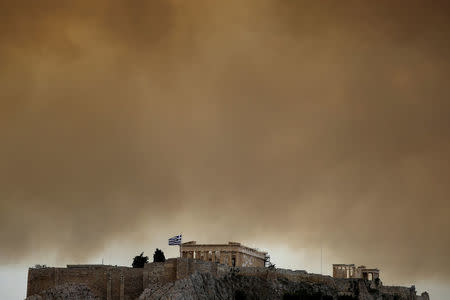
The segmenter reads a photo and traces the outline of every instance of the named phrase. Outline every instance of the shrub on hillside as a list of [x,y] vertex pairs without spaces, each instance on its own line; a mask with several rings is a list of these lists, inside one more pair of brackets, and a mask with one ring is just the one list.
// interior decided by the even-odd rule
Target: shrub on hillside
[[135,256],[133,260],[132,267],[135,268],[143,268],[145,264],[149,262],[149,257],[147,256],[143,256],[144,252],[142,252],[139,256]]
[[163,251],[157,248],[155,251],[154,255],[153,256],[153,262],[165,262],[166,258],[165,260],[165,256],[163,252]]

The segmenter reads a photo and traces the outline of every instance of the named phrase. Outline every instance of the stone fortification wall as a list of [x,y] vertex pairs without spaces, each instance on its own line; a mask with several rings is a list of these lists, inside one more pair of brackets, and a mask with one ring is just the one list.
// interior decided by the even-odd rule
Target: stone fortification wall
[[161,263],[150,263],[145,265],[143,273],[143,278],[142,278],[144,286],[146,287],[151,284],[164,284],[175,281],[177,278],[177,259],[169,259],[165,261],[167,262]]
[[421,296],[417,296],[414,286],[410,288],[404,287],[375,285],[374,281],[367,281],[356,278],[348,279],[338,278],[334,278],[330,276],[310,273],[302,270],[274,269],[259,267],[239,267],[233,268],[226,266],[221,266],[216,270],[213,268],[208,270],[206,266],[199,267],[197,264],[191,269],[190,275],[196,271],[199,272],[209,273],[220,278],[225,276],[231,272],[241,276],[256,277],[265,280],[273,281],[286,280],[296,283],[305,283],[317,286],[325,286],[337,292],[338,296],[343,297],[351,297],[355,296],[355,291],[359,290],[361,294],[359,299],[372,299],[368,290],[372,291],[377,290],[381,295],[395,299],[429,300],[428,294],[424,292]]
[[228,267],[224,265],[221,265],[217,263],[211,263],[211,262],[192,259],[182,258],[178,260],[177,279],[181,279],[186,277],[196,272],[205,273],[210,273],[214,275],[218,275],[219,266],[228,269]]
[[216,276],[226,274],[230,271],[230,267],[216,263],[205,261],[190,259],[175,259],[169,259],[163,263],[152,263],[146,264],[144,268],[119,267],[102,265],[70,265],[66,268],[30,268],[28,274],[27,296],[35,295],[47,290],[66,284],[85,284],[94,294],[102,299],[115,300],[136,299],[146,287],[153,285],[163,285],[188,276],[196,272],[205,273],[210,273]]
[[276,269],[272,269],[264,267],[230,267],[225,265],[192,259],[180,258],[182,259],[178,259],[176,279],[181,279],[190,276],[196,272],[203,273],[209,273],[215,276],[221,277],[230,274],[230,272],[243,276],[259,277],[258,278],[274,280],[283,278],[293,282],[306,282],[316,284],[324,284],[345,290],[351,286],[352,282],[351,280],[337,279],[330,276],[326,276],[318,274],[307,273],[306,271],[302,270]]
[[121,293],[123,299],[136,299],[144,289],[142,278],[143,274],[143,269],[136,269],[125,267],[120,267],[100,265],[87,265],[85,266],[70,266],[67,268],[40,268],[38,269],[30,268],[28,274],[27,296],[38,294],[45,290],[48,290],[55,287],[66,284],[85,284],[97,296],[101,298],[110,300],[121,299]]
[[55,286],[55,268],[45,268],[37,269],[31,268],[28,270],[27,291],[27,297],[32,295],[37,294],[44,290],[47,290]]
[[261,267],[242,267],[233,269],[238,275],[257,277],[265,279],[273,280],[282,279],[286,279],[293,282],[305,282],[313,284],[324,284],[331,287],[335,288],[339,290],[346,290],[353,285],[352,280],[346,280],[333,278],[333,277],[324,275],[309,273],[303,270],[277,269],[272,269]]
[[126,267],[121,267],[121,272],[119,273],[117,272],[113,273],[113,279],[112,283],[113,291],[112,295],[117,295],[117,290],[118,292],[120,285],[116,283],[120,283],[120,276],[123,275],[124,286],[123,293],[124,294],[123,299],[127,300],[128,299],[136,299],[141,294],[143,290],[146,286],[143,285],[143,269],[130,268]]
[[424,293],[420,296],[416,296],[415,288],[375,285],[374,281],[366,281],[362,279],[343,279],[315,274],[310,274],[305,271],[295,271],[291,270],[260,267],[231,267],[213,262],[185,258],[169,259],[164,263],[147,263],[144,268],[135,269],[127,267],[119,267],[99,265],[73,266],[66,268],[51,268],[29,269],[27,297],[66,284],[85,284],[99,299],[116,300],[137,299],[145,289],[164,291],[164,288],[170,289],[174,282],[192,277],[196,274],[207,274],[219,280],[233,276],[244,277],[251,281],[256,280],[263,282],[287,282],[325,287],[336,292],[338,296],[353,297],[359,293],[358,299],[371,299],[373,293],[379,293],[395,299],[429,300],[428,294]]
[[374,286],[373,282],[359,278],[345,279],[337,279],[332,277],[315,274],[309,274],[303,271],[297,271],[277,269],[249,268],[216,268],[208,268],[208,262],[183,266],[190,270],[196,270],[193,274],[165,285],[147,288],[138,299],[144,300],[203,299],[233,299],[237,297],[237,292],[242,298],[253,299],[284,299],[291,296],[295,299],[348,299],[371,300],[387,299],[394,300],[429,300],[426,294],[417,297],[413,288],[396,287],[383,289],[378,285]]
[[381,292],[386,295],[408,295],[412,298],[410,299],[425,300],[429,300],[429,296],[427,292],[422,293],[420,296],[416,296],[416,291],[415,286],[411,286],[410,288],[406,287],[398,286],[381,286],[380,289]]

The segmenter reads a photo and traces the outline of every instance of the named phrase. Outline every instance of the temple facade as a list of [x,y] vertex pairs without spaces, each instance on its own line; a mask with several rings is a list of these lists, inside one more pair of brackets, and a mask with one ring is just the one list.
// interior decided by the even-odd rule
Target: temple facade
[[367,280],[374,280],[378,278],[380,273],[379,269],[373,268],[368,268],[365,266],[359,266],[357,267],[353,264],[333,264],[333,278],[361,278]]
[[181,244],[181,256],[184,258],[189,258],[207,261],[215,262],[233,267],[264,267],[269,260],[268,252],[263,252],[253,248],[248,247],[236,242],[230,242],[227,244],[197,244],[196,241],[192,241]]

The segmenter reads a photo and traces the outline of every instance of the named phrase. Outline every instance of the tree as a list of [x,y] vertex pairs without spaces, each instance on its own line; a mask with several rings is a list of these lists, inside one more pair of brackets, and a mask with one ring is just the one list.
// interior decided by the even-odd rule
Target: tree
[[162,250],[161,250],[157,248],[155,251],[154,255],[153,256],[153,262],[165,262],[165,256]]
[[143,256],[144,252],[142,252],[139,256],[135,256],[133,260],[132,267],[135,268],[143,268],[145,264],[149,262],[149,257],[147,256]]

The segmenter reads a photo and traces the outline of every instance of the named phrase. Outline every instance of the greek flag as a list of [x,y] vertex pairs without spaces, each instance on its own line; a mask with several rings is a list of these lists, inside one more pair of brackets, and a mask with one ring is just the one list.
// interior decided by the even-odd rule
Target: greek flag
[[181,234],[176,236],[175,236],[171,238],[169,238],[168,243],[170,245],[181,245],[182,240],[182,236]]

